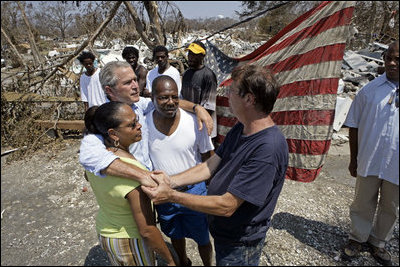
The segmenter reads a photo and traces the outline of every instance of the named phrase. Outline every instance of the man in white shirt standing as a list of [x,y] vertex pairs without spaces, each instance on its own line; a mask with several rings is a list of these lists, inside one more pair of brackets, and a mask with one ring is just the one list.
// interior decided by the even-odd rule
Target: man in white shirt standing
[[178,96],[181,97],[181,86],[182,86],[180,73],[177,69],[170,65],[169,60],[168,49],[164,46],[156,46],[153,51],[153,60],[158,64],[155,68],[148,72],[146,80],[146,87],[151,94],[152,90],[152,83],[155,78],[162,75],[167,75],[174,79],[177,85],[178,89]]
[[[179,108],[179,100],[176,82],[170,77],[165,75],[156,78],[153,82],[152,99],[155,109],[147,116],[146,121],[149,133],[148,138],[150,158],[153,164],[154,169],[163,170],[169,175],[175,175],[197,165],[209,158],[214,148],[210,137],[204,127],[202,131],[198,130],[196,116]],[[207,215],[187,208],[181,205],[173,203],[167,203],[156,206],[161,229],[167,236],[171,238],[171,242],[179,258],[180,265],[185,266],[191,266],[191,262],[186,253],[186,238],[191,238],[197,243],[200,256],[204,266],[210,266],[212,263],[212,247],[209,236],[209,231],[207,219]],[[199,195],[207,195],[207,189],[204,181],[193,185],[187,186],[176,189],[184,192]]]
[[95,60],[93,53],[84,51],[79,55],[78,59],[83,66],[85,67],[86,71],[81,75],[80,79],[80,83],[81,99],[84,103],[85,107],[85,111],[92,106],[99,106],[104,103],[108,102],[108,101],[99,81],[99,75],[100,69],[97,69],[94,64]]
[[[344,248],[344,258],[350,258],[359,255],[363,243],[367,242],[370,247],[372,256],[383,265],[391,265],[391,255],[385,248],[386,242],[390,240],[398,217],[399,197],[399,41],[391,43],[384,55],[385,73],[372,81],[362,88],[355,97],[344,124],[349,127],[350,155],[349,169],[351,176],[357,177],[354,200],[350,207],[351,230],[349,236],[349,240]],[[376,212],[376,222],[373,221]]]

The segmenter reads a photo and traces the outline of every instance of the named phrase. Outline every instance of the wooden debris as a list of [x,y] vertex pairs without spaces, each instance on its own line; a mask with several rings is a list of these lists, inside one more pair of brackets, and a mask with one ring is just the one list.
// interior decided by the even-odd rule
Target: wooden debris
[[[58,120],[56,123],[56,127],[57,129],[70,130],[78,130],[83,131],[85,127],[84,122],[83,120]],[[53,120],[35,120],[34,122],[41,125],[43,127],[48,128],[52,128],[55,126]]]

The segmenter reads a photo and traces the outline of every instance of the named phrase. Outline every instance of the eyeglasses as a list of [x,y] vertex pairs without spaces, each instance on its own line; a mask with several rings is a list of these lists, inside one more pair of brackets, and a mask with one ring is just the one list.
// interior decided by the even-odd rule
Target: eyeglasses
[[130,127],[132,129],[136,129],[137,125],[139,122],[139,115],[136,115],[136,119],[135,120],[132,124],[125,126],[119,126],[115,128],[123,128]]

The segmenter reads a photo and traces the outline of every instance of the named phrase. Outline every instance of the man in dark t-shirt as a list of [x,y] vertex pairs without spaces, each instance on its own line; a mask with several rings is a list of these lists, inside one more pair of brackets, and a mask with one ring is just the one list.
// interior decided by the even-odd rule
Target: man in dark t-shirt
[[208,111],[214,122],[213,131],[210,138],[215,138],[217,134],[216,107],[217,81],[216,76],[211,69],[204,65],[204,59],[206,52],[206,48],[202,42],[198,41],[193,41],[186,49],[188,52],[188,62],[189,68],[184,73],[182,79],[182,87],[181,92],[182,98],[204,107]]
[[[258,265],[263,247],[265,238],[275,206],[283,185],[288,164],[288,146],[285,138],[279,129],[274,123],[270,115],[279,92],[279,88],[271,73],[262,67],[253,65],[244,65],[235,69],[232,73],[232,83],[229,89],[229,100],[231,112],[236,116],[239,122],[228,132],[224,141],[212,157],[205,162],[176,175],[169,177],[164,173],[156,172],[152,176],[159,184],[157,189],[142,186],[143,191],[157,204],[168,202],[178,203],[194,210],[209,214],[209,221],[210,231],[214,239],[217,266],[231,265],[240,266]],[[200,196],[176,191],[171,188],[197,183],[212,178],[208,188],[207,196]]]

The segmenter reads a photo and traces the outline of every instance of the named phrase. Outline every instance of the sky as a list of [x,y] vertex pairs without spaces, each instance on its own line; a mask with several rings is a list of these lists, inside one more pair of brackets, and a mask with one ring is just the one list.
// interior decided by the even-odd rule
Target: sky
[[235,14],[235,10],[237,11],[241,10],[241,1],[173,1],[180,9],[184,17],[188,19],[205,18],[217,17],[217,16],[221,15],[224,17],[235,18],[239,18]]

